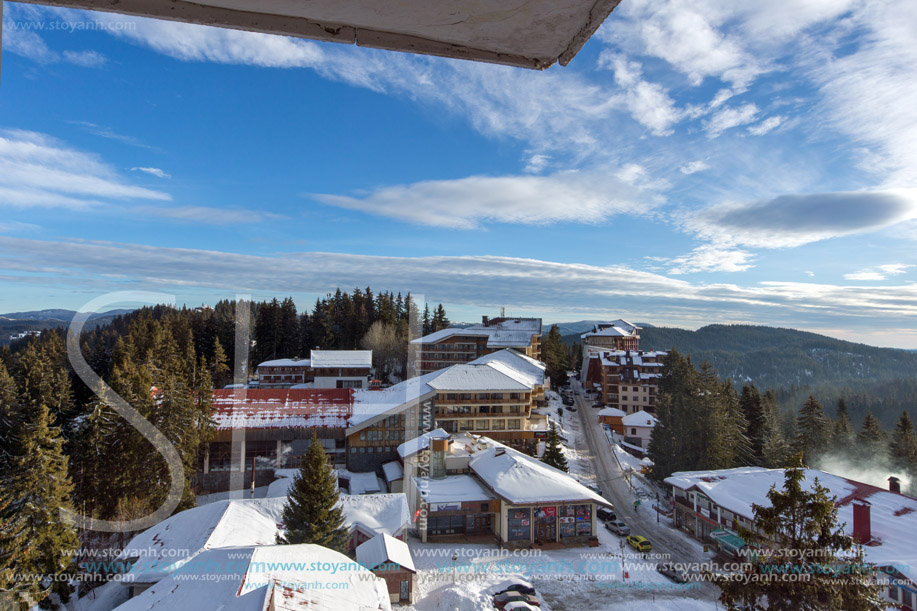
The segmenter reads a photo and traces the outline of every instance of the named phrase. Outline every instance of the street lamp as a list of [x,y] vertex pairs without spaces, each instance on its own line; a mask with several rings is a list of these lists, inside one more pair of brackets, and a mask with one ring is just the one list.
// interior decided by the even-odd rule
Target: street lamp
[[656,506],[657,520],[657,524],[661,521],[659,516],[660,512],[660,497],[658,491],[656,494],[656,499],[657,501]]
[[453,578],[453,584],[455,584],[456,580],[456,568],[457,554],[453,554],[452,558]]

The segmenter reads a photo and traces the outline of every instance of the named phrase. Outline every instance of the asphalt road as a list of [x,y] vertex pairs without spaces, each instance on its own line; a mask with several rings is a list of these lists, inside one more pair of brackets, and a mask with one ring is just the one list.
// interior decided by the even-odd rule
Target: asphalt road
[[[655,499],[643,499],[639,508],[635,512],[633,504],[636,497],[631,490],[608,442],[598,418],[599,409],[591,407],[592,401],[582,395],[582,386],[577,380],[571,380],[575,391],[575,401],[588,451],[593,461],[598,486],[607,500],[614,504],[616,516],[630,527],[633,535],[643,535],[651,541],[654,552],[669,554],[671,561],[693,564],[710,561],[711,554],[705,554],[690,542],[686,534],[673,529],[664,518],[657,523],[657,516],[653,506]],[[707,583],[705,589],[710,588],[709,594],[717,589]]]

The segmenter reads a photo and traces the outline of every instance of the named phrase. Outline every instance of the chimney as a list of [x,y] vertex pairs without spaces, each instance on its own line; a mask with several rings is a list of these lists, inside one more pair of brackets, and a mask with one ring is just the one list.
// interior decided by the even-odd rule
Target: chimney
[[894,476],[888,477],[889,487],[889,491],[891,492],[900,494],[901,492],[900,479]]
[[482,324],[485,326],[487,326],[489,322],[489,317],[485,315],[486,316],[482,316]]
[[864,544],[871,540],[870,503],[860,500],[855,500],[853,503],[853,537],[856,542]]

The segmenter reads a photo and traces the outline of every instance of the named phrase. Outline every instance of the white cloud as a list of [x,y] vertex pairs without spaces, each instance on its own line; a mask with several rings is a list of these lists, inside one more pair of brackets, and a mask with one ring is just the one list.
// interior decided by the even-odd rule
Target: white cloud
[[779,116],[772,116],[758,124],[748,128],[748,132],[754,135],[764,135],[781,125],[785,119],[785,117]]
[[752,202],[720,204],[685,214],[681,221],[688,230],[718,245],[740,245],[762,248],[780,248],[793,247],[826,239],[875,231],[917,218],[917,191],[912,190],[848,192],[801,195],[784,195],[771,199]]
[[533,154],[528,160],[524,169],[525,172],[530,173],[539,173],[549,165],[551,158],[549,155],[541,154]]
[[68,51],[63,52],[62,56],[65,61],[77,65],[85,67],[98,67],[104,65],[108,59],[105,56],[93,50],[79,51]]
[[[917,284],[880,287],[864,287],[788,282],[764,282],[751,285],[693,283],[619,265],[603,266],[495,256],[397,257],[308,252],[261,256],[212,251],[84,241],[42,241],[0,236],[0,252],[7,270],[18,273],[17,282],[28,282],[25,274],[40,273],[43,281],[53,274],[58,285],[93,286],[102,291],[108,286],[102,274],[119,278],[117,287],[166,288],[202,287],[227,291],[269,291],[277,294],[306,291],[321,293],[343,286],[360,286],[371,283],[380,290],[408,290],[448,304],[465,304],[483,308],[511,304],[520,309],[542,309],[607,311],[610,300],[615,308],[653,313],[656,318],[687,324],[707,324],[714,309],[720,322],[753,321],[763,324],[873,329],[877,326],[901,327],[917,316]],[[284,268],[284,274],[264,274],[264,269]]]
[[563,172],[545,176],[475,176],[452,180],[428,181],[380,188],[362,197],[356,197],[328,194],[315,194],[310,196],[325,204],[424,225],[462,229],[474,229],[486,222],[516,223],[529,225],[559,222],[598,223],[620,213],[646,213],[658,204],[652,193],[644,192],[638,184],[642,168],[631,164],[622,169],[617,177],[601,172]]
[[600,56],[599,65],[613,70],[615,82],[624,91],[623,103],[634,120],[646,127],[655,135],[668,135],[672,133],[672,127],[684,114],[677,109],[667,90],[661,85],[645,81],[642,77],[642,68],[638,62],[631,62],[622,56],[611,54],[606,51]]
[[850,273],[843,274],[843,277],[848,280],[863,281],[879,281],[887,279],[890,276],[901,275],[906,273],[909,268],[916,267],[912,264],[886,264]]
[[738,107],[728,107],[714,112],[710,118],[704,122],[704,127],[709,137],[714,138],[718,136],[723,132],[734,127],[740,126],[754,121],[758,113],[758,109],[756,105],[752,103],[748,103]]
[[146,173],[154,176],[160,178],[164,179],[171,178],[171,175],[167,173],[161,169],[153,167],[132,167],[130,171],[138,171]]
[[170,196],[166,193],[132,185],[127,182],[110,166],[92,154],[76,150],[55,139],[39,133],[17,130],[0,131],[0,190],[2,205],[16,207],[57,207],[82,208],[96,205],[103,200],[169,200]]
[[222,225],[240,225],[257,223],[269,219],[283,218],[279,215],[257,211],[235,208],[217,208],[201,206],[135,206],[130,209],[131,213],[157,218],[165,218],[197,224]]
[[736,249],[727,249],[707,244],[694,249],[687,255],[671,259],[669,273],[678,275],[687,273],[706,272],[739,272],[744,271],[752,267],[753,255],[748,252]]
[[707,170],[711,167],[708,163],[702,160],[696,160],[683,164],[679,169],[683,174],[688,175]]

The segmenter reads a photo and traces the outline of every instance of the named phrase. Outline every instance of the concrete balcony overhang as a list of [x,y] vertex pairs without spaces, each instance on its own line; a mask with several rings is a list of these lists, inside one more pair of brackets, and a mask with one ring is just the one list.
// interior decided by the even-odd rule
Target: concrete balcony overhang
[[30,3],[109,12],[318,40],[345,43],[366,47],[487,62],[542,70],[557,62],[567,65],[621,0],[357,0],[349,2],[330,0],[201,0],[193,2],[182,0],[24,0]]

